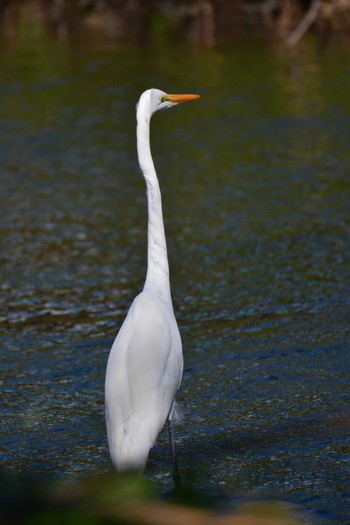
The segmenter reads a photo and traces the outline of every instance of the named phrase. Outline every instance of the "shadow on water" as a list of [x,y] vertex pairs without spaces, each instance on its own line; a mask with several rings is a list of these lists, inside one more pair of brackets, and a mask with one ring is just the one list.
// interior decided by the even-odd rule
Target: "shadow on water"
[[350,418],[348,413],[334,414],[326,414],[320,413],[307,418],[303,417],[299,418],[294,418],[293,421],[287,421],[278,425],[273,425],[268,428],[252,428],[246,431],[241,430],[228,432],[224,437],[220,434],[196,438],[196,441],[192,445],[188,443],[184,444],[182,452],[186,458],[192,458],[199,456],[202,460],[209,459],[213,456],[218,457],[219,450],[223,456],[229,452],[234,453],[239,457],[247,453],[257,453],[261,452],[266,453],[273,448],[276,450],[284,450],[290,446],[294,440],[305,443],[305,446],[309,445],[310,439],[317,441],[331,441],[341,435],[346,436],[350,429]]
[[[191,503],[211,508],[229,509],[245,501],[264,500],[284,500],[301,505],[308,511],[312,510],[308,517],[316,521],[325,519],[327,524],[337,520],[341,523],[347,523],[348,509],[345,504],[344,512],[334,506],[334,498],[348,498],[347,480],[349,472],[347,464],[335,456],[332,461],[326,451],[332,449],[345,452],[348,448],[346,443],[350,428],[350,415],[346,412],[336,414],[318,413],[308,417],[297,417],[279,424],[246,430],[229,431],[223,437],[222,433],[198,436],[194,439],[181,441],[178,449],[184,490],[178,492],[162,488],[161,477],[155,473],[161,463],[165,472],[170,467],[170,461],[166,461],[168,452],[165,443],[162,448],[152,451],[148,468],[156,484],[158,479],[160,493],[164,499]],[[329,492],[329,485],[334,488]],[[305,474],[311,469],[313,473]]]

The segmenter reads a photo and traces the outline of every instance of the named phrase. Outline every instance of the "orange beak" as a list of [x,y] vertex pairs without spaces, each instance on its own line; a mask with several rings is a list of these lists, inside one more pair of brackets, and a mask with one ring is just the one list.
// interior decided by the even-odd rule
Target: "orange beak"
[[167,97],[168,100],[173,103],[177,103],[189,101],[198,99],[199,97],[200,99],[200,95],[196,94],[168,94]]

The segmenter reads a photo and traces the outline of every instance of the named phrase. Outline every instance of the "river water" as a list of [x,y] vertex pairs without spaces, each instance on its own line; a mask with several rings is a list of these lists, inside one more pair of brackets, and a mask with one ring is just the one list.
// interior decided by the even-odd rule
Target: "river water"
[[[1,270],[1,451],[3,467],[11,471],[25,471],[77,478],[111,469],[105,433],[103,410],[104,371],[110,346],[132,300],[144,283],[146,256],[146,206],[144,182],[139,174],[135,149],[135,104],[142,90],[153,86],[171,92],[199,92],[202,100],[157,115],[152,122],[152,147],[162,190],[174,305],[184,344],[185,370],[180,397],[185,417],[176,430],[181,469],[205,493],[218,495],[223,505],[242,500],[277,499],[299,504],[314,516],[339,525],[349,522],[349,393],[350,133],[350,53],[341,42],[320,50],[314,41],[305,41],[293,56],[263,44],[238,42],[226,50],[189,52],[164,46],[123,50],[110,44],[68,46],[57,42],[29,37],[12,49],[3,49],[0,54]],[[163,492],[171,487],[165,432],[151,452],[147,474]]]

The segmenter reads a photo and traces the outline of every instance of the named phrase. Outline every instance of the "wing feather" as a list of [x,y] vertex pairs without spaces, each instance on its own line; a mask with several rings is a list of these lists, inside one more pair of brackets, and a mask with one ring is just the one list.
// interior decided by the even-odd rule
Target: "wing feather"
[[[106,381],[106,415],[108,439],[113,461],[119,470],[128,467],[142,468],[147,460],[149,450],[153,445],[162,427],[172,408],[175,395],[181,380],[182,368],[181,342],[175,319],[158,299],[147,293],[143,292],[136,298],[112,347],[107,366]],[[178,347],[180,341],[180,352],[173,347]]]

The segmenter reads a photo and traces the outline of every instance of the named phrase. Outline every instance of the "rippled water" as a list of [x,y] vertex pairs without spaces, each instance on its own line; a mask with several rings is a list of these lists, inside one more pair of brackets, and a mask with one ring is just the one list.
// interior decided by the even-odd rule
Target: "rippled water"
[[[67,48],[48,41],[44,46],[31,41],[0,55],[1,269],[1,452],[6,469],[79,477],[111,469],[103,419],[104,372],[109,349],[131,301],[143,284],[146,256],[146,207],[144,183],[138,172],[135,149],[135,102],[143,89],[152,86],[175,92],[201,92],[202,100],[156,116],[152,124],[153,151],[162,189],[175,308],[183,339],[186,368],[180,397],[186,416],[176,430],[183,476],[195,476],[197,486],[228,504],[239,499],[277,498],[296,503],[336,524],[349,523],[349,345],[350,54],[340,43],[321,52],[307,41],[296,55],[288,56],[259,44],[242,44],[226,51],[187,53],[163,48],[125,51],[108,46]],[[151,453],[148,474],[163,490],[171,486],[165,434]]]

